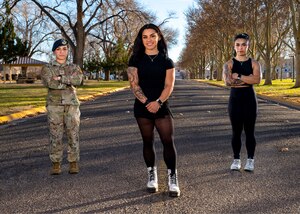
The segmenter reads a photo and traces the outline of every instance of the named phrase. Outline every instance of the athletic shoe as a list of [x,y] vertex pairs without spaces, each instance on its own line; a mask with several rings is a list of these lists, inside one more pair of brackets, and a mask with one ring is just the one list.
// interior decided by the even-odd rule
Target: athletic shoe
[[157,168],[155,167],[148,167],[147,169],[148,173],[148,177],[147,190],[149,193],[154,193],[158,191],[158,183],[157,172]]
[[240,170],[241,168],[241,163],[240,159],[234,159],[232,164],[230,168],[232,170]]
[[254,169],[254,159],[247,159],[246,166],[245,164],[244,170],[247,171],[252,172]]
[[168,169],[168,179],[169,195],[171,197],[176,197],[180,196],[180,191],[178,183],[177,172],[177,170],[174,171],[176,172],[172,174],[170,169]]

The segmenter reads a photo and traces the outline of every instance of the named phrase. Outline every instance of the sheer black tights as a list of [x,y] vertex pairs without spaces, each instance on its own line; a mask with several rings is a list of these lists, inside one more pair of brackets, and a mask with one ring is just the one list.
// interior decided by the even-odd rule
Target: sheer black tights
[[164,118],[153,119],[141,118],[137,118],[137,122],[142,136],[143,142],[143,154],[145,162],[147,167],[151,167],[155,166],[156,155],[155,151],[154,142],[154,127],[155,127],[160,137],[161,141],[163,145],[163,154],[164,160],[168,169],[175,170],[176,166],[176,155],[177,157],[176,150],[174,144],[174,137],[173,135],[174,131],[173,120],[169,115]]

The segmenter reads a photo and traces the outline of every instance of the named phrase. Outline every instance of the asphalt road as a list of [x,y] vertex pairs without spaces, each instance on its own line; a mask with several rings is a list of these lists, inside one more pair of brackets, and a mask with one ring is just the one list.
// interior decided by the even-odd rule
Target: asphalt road
[[[81,104],[81,150],[80,173],[76,175],[67,174],[68,164],[65,158],[63,164],[63,173],[58,176],[50,176],[49,172],[51,164],[48,155],[48,129],[45,115],[14,121],[0,127],[0,213],[144,213],[277,213],[300,213],[300,187],[299,183],[300,143],[300,111],[259,99],[259,112],[256,129],[257,144],[255,173],[239,172],[231,172],[229,168],[232,161],[232,153],[230,144],[231,130],[227,109],[229,90],[192,81],[177,81],[170,103],[175,118],[175,142],[177,147],[179,183],[183,194],[178,198],[170,198],[167,193],[167,174],[162,155],[162,148],[156,133],[156,145],[158,157],[159,193],[151,194],[146,192],[147,171],[142,156],[141,138],[133,114],[133,96],[128,89]],[[244,166],[246,156],[245,145],[242,147],[242,162]]]

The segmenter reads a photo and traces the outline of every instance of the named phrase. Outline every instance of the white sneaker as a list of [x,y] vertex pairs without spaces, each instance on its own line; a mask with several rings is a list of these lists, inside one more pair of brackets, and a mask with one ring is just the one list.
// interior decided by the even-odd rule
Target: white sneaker
[[149,193],[154,193],[158,191],[158,184],[157,171],[157,167],[148,167],[147,169],[148,173],[148,177],[147,190]]
[[240,159],[234,159],[232,164],[231,165],[230,169],[233,170],[240,170],[241,168],[241,163]]
[[180,196],[180,190],[179,188],[177,174],[177,170],[175,170],[175,173],[171,174],[171,171],[172,170],[168,169],[168,179],[169,195],[171,197],[176,197]]
[[252,172],[254,169],[254,159],[247,159],[246,166],[245,164],[244,170],[247,171]]

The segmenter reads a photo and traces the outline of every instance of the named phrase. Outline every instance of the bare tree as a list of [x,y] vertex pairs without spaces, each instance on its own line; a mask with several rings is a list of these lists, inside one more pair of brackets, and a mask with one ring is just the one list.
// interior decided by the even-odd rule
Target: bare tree
[[[218,0],[209,1],[203,0],[198,0],[199,5],[198,8],[190,8],[186,15],[188,20],[188,25],[190,26],[188,35],[191,39],[188,40],[187,44],[189,52],[187,53],[192,57],[199,56],[199,60],[201,60],[199,70],[200,68],[200,77],[204,78],[205,69],[209,66],[210,73],[215,70],[217,71],[217,79],[221,80],[222,76],[221,73],[222,69],[222,65],[224,61],[229,59],[232,51],[231,38],[232,31],[231,26],[234,26],[232,15],[232,5],[230,2],[222,3]],[[202,54],[195,54],[195,52],[199,52]],[[212,78],[212,75],[209,76]]]
[[[88,55],[91,55],[91,50],[94,59],[92,61],[96,59],[103,65],[102,67],[105,72],[105,77],[107,81],[111,71],[119,72],[120,66],[119,65],[120,61],[119,57],[116,57],[116,52],[120,52],[120,44],[123,44],[122,51],[127,53],[127,59],[131,53],[131,47],[139,29],[143,24],[150,22],[156,18],[150,12],[143,10],[132,0],[127,0],[125,1],[118,1],[117,7],[113,4],[109,4],[103,5],[102,10],[107,12],[101,14],[98,18],[99,21],[106,20],[103,24],[97,26],[92,30],[87,38],[89,51]],[[117,8],[124,8],[127,12],[122,15],[117,16],[106,19],[112,15],[110,14],[115,14],[119,9]],[[127,62],[124,57],[124,65],[127,65]]]
[[[119,7],[121,1],[107,0],[96,0],[86,1],[82,0],[54,1],[49,2],[44,0],[30,0],[38,6],[43,13],[45,13],[61,32],[62,36],[67,39],[69,43],[72,50],[73,56],[73,62],[83,67],[83,60],[84,52],[86,45],[86,40],[89,35],[98,27],[103,25],[110,20],[118,16],[121,21],[129,13],[139,13],[139,11],[133,10],[128,10],[124,8]],[[108,8],[115,8],[115,11],[107,11]]]
[[57,30],[50,25],[49,26],[48,18],[39,12],[34,5],[28,3],[28,1],[22,1],[13,9],[13,13],[15,18],[15,25],[16,31],[19,36],[24,43],[25,41],[28,46],[29,52],[28,56],[31,57],[35,54],[41,53],[45,53],[42,49],[41,44],[47,41]]
[[271,63],[276,56],[280,50],[284,38],[288,32],[289,28],[286,14],[287,10],[287,6],[286,2],[278,0],[262,0],[260,3],[260,0],[258,2],[254,1],[255,4],[253,8],[255,9],[253,18],[253,22],[249,22],[252,28],[253,35],[256,41],[256,46],[261,56],[264,60],[265,66],[265,85],[269,85],[272,84],[272,70],[273,68]]
[[[4,2],[3,0],[1,4],[0,2],[0,24],[1,22],[0,27],[1,25],[1,23],[2,25],[7,17],[5,17],[6,5],[7,1],[4,0]],[[9,0],[8,2],[10,11],[14,9],[13,8],[17,5],[17,3],[22,0]]]
[[[246,32],[252,36],[250,50],[251,57],[257,59],[261,58],[264,60],[266,81],[265,84],[271,84],[272,67],[276,64],[276,59],[282,50],[282,43],[289,30],[288,13],[288,2],[277,0],[226,0],[198,0],[197,8],[193,12],[189,14],[188,18],[193,16],[194,21],[188,24],[192,26],[187,34],[195,38],[192,40],[188,40],[187,45],[189,49],[197,46],[195,42],[206,44],[199,47],[208,47],[205,54],[211,57],[205,62],[210,66],[214,65],[218,71],[217,79],[220,79],[220,72],[222,63],[229,59],[233,52],[233,43],[232,39],[236,33]],[[203,52],[201,49],[197,51]],[[193,30],[198,27],[198,30]]]
[[297,88],[300,87],[300,1],[298,0],[290,0],[289,3],[290,4],[291,16],[292,30],[295,43],[295,47],[293,48],[291,45],[292,51],[294,52],[293,61],[295,58],[295,66],[296,67],[292,68],[296,70],[296,77],[295,86],[293,86]]

